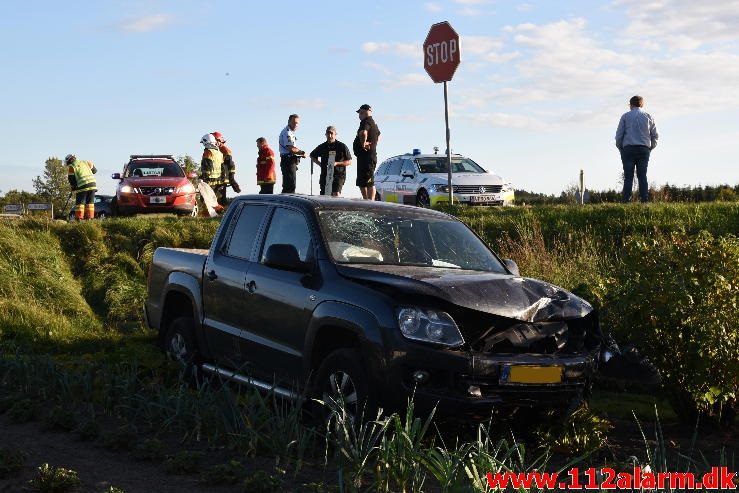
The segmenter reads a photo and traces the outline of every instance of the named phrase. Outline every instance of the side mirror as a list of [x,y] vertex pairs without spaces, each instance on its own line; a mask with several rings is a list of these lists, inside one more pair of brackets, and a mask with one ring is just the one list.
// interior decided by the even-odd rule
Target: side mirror
[[515,276],[520,277],[520,274],[519,269],[515,261],[514,261],[510,259],[504,259],[504,264],[509,271]]
[[300,260],[298,252],[295,246],[290,244],[272,244],[267,250],[264,259],[264,264],[273,268],[297,272],[307,272],[311,269],[308,264]]
[[187,174],[187,178],[190,179],[194,179],[198,177],[198,174],[196,172],[192,171],[191,172]]
[[112,179],[115,179],[120,180],[121,178],[121,174],[119,173],[113,173],[111,176]]

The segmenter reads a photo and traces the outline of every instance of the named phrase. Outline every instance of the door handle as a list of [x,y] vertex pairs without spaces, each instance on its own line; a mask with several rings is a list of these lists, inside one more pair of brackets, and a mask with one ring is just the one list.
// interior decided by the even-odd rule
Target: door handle
[[256,291],[257,287],[256,282],[253,280],[249,281],[246,286],[249,293],[253,293]]
[[210,270],[206,275],[206,278],[207,276],[208,280],[213,281],[217,279],[218,277],[215,271],[216,270]]

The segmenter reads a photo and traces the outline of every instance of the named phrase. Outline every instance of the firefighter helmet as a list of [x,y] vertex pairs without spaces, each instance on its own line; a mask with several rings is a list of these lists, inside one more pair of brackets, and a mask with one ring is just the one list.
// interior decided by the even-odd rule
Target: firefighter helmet
[[216,138],[211,133],[207,133],[209,134],[206,134],[201,138],[200,143],[204,145],[206,147],[204,148],[213,149],[217,149],[218,145],[217,144]]
[[75,161],[76,157],[76,156],[72,154],[68,154],[65,158],[65,163],[68,164],[69,164]]
[[222,134],[221,133],[216,131],[211,133],[218,143],[223,144],[226,142],[226,141]]

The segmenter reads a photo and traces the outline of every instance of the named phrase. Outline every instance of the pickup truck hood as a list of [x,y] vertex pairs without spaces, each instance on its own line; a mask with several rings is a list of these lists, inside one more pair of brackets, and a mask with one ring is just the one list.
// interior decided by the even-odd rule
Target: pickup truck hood
[[400,290],[404,293],[436,297],[462,307],[526,322],[539,322],[549,320],[564,320],[584,317],[594,310],[592,306],[584,300],[561,288],[540,280],[518,277],[511,275],[456,269],[429,267],[351,264],[337,266],[339,273],[345,277],[366,283],[383,285]]

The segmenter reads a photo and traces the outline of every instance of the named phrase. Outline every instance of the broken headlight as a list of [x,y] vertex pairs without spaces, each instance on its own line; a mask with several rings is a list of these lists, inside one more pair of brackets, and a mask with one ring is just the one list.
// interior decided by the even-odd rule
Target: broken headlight
[[429,309],[425,309],[413,307],[403,307],[398,309],[398,323],[401,333],[408,339],[432,343],[452,347],[456,347],[462,345],[464,341],[458,327],[452,317],[445,312]]

